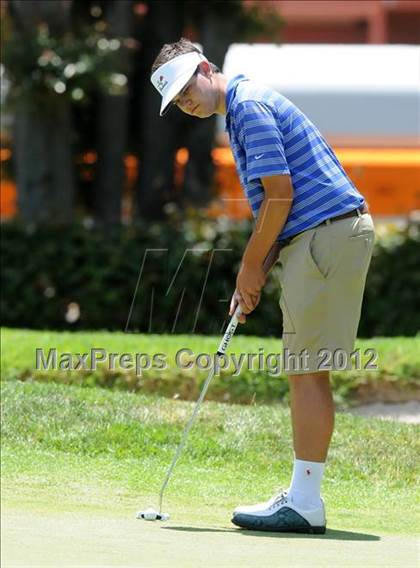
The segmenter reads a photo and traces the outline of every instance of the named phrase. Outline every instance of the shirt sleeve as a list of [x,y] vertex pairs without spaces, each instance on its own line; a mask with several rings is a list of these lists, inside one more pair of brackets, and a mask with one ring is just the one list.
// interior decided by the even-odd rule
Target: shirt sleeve
[[238,104],[236,120],[238,139],[245,153],[247,178],[248,182],[266,176],[290,174],[285,154],[282,134],[271,109],[263,103],[258,101],[245,101]]

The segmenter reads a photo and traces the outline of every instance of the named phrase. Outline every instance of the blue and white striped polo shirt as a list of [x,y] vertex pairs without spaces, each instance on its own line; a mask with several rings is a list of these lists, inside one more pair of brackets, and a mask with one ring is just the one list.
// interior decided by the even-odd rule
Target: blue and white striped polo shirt
[[243,75],[238,75],[228,82],[226,97],[226,129],[230,138],[230,142],[241,184],[252,209],[253,214],[256,219],[265,194],[261,177],[284,174],[290,175],[294,192],[293,203],[286,222],[278,238],[287,238],[317,225],[324,220],[352,210],[362,205],[365,201],[346,174],[331,148],[313,123],[290,100],[273,90],[249,80]]

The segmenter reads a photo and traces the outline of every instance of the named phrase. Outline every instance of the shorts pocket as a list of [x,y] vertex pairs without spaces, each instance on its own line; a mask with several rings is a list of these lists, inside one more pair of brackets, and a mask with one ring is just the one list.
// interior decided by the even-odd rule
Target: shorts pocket
[[330,257],[331,251],[329,245],[328,239],[322,239],[323,235],[317,230],[314,230],[309,242],[307,256],[312,267],[320,278],[327,279],[330,267]]
[[370,239],[374,240],[375,236],[375,232],[371,230],[367,231],[364,231],[354,235],[351,235],[348,237],[350,241],[351,240],[365,238],[367,237],[369,241]]
[[363,250],[371,254],[374,246],[376,236],[374,231],[366,231],[360,233],[356,235],[352,235],[348,237],[348,243],[364,243]]
[[364,280],[367,274],[374,247],[375,238],[375,234],[372,230],[371,232],[363,232],[356,235],[348,236],[347,238],[346,261],[353,274],[357,274]]

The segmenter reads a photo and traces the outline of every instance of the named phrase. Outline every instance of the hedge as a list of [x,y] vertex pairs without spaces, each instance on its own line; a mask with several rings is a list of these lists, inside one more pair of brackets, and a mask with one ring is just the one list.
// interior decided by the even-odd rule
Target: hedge
[[[160,333],[186,333],[219,334],[228,317],[228,307],[243,250],[252,229],[249,222],[232,222],[222,218],[211,220],[193,215],[183,221],[170,220],[164,223],[145,223],[141,225],[104,230],[98,227],[87,227],[80,223],[70,226],[25,226],[17,222],[3,223],[1,245],[1,304],[2,326],[62,330],[121,330]],[[367,281],[359,337],[415,335],[420,329],[420,240],[418,226],[412,225],[390,237],[377,240]],[[261,303],[243,328],[242,333],[264,336],[280,336],[282,323],[278,304],[280,289],[275,269],[269,277]],[[131,312],[129,326],[126,319]]]

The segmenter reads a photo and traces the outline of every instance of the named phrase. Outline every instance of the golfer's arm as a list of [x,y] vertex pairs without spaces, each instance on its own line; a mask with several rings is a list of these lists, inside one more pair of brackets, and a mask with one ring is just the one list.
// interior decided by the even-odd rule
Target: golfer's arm
[[276,175],[262,178],[262,182],[265,192],[265,196],[262,203],[257,220],[256,225],[245,249],[242,260],[244,264],[251,266],[262,266],[263,262],[271,247],[281,231],[287,219],[292,204],[293,196],[293,187],[289,175]]

